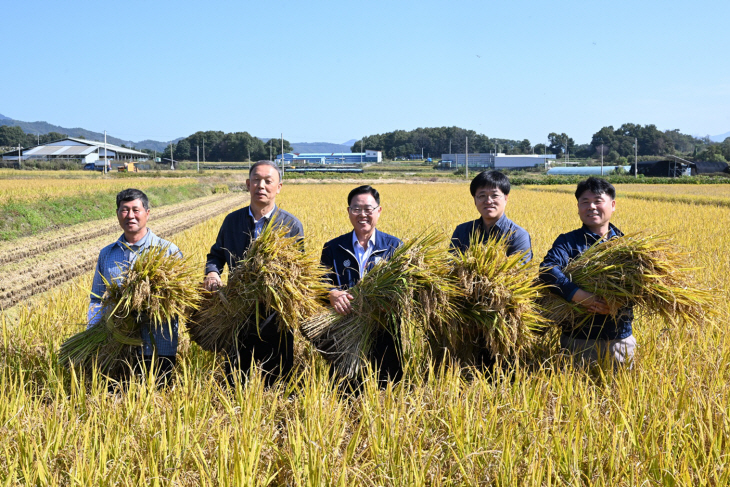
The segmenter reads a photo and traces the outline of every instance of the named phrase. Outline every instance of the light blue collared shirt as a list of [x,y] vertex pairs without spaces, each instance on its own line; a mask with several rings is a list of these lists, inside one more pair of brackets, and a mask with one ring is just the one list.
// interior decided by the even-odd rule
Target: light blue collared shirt
[[364,249],[360,244],[354,230],[352,234],[353,238],[353,246],[355,254],[359,267],[360,279],[364,276],[367,271],[365,267],[375,247],[375,237],[377,230],[374,230],[368,242],[367,249]]
[[249,205],[249,214],[254,222],[254,239],[258,238],[258,237],[263,229],[266,221],[270,220],[271,216],[276,209],[276,205],[272,210],[266,214],[262,216],[259,220],[256,220]]

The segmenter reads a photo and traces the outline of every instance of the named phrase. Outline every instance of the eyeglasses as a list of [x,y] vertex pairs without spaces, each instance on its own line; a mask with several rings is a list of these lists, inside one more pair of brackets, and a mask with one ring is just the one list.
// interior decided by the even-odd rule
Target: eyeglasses
[[503,198],[504,194],[480,194],[475,197],[476,201],[480,202],[491,201],[498,201]]
[[365,207],[348,207],[348,209],[352,214],[357,215],[359,214],[368,215],[372,214],[379,206],[371,207],[372,206],[367,206]]

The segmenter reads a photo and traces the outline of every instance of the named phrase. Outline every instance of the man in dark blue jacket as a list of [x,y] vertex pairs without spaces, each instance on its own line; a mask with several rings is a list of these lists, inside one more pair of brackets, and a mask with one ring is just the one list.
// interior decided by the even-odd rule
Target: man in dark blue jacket
[[583,224],[581,228],[559,236],[547,254],[540,267],[540,279],[551,286],[551,291],[564,298],[586,308],[595,317],[577,330],[564,330],[561,339],[561,345],[585,360],[596,360],[601,356],[607,354],[618,363],[630,362],[634,354],[636,341],[632,334],[633,309],[629,307],[621,309],[615,317],[610,315],[606,301],[601,297],[579,288],[563,271],[570,261],[577,257],[598,241],[620,237],[624,234],[609,221],[616,208],[615,189],[609,182],[599,178],[591,177],[578,184],[575,194],[578,201],[579,216]]
[[531,241],[529,233],[506,217],[505,212],[511,186],[507,177],[499,171],[483,171],[474,178],[470,185],[470,191],[480,218],[476,220],[463,223],[457,226],[451,240],[451,248],[463,251],[470,247],[472,237],[477,238],[479,242],[485,242],[490,238],[507,239],[508,245],[507,254],[511,255],[520,252],[526,252],[525,262],[529,262],[532,258]]
[[[382,210],[378,191],[368,185],[354,188],[348,195],[348,215],[354,231],[340,236],[326,243],[323,248],[321,260],[322,264],[331,270],[327,277],[334,287],[329,294],[330,303],[337,313],[344,315],[353,312],[350,301],[354,298],[347,290],[355,286],[364,275],[378,262],[388,259],[402,242],[397,238],[375,229]],[[399,354],[400,336],[394,337],[388,333],[382,331],[376,338],[370,355],[371,363],[378,372],[380,381],[399,380],[402,375],[402,369]]]
[[[259,161],[251,166],[246,184],[250,194],[250,205],[227,215],[220,229],[216,240],[207,256],[204,286],[209,291],[217,290],[222,284],[220,276],[226,264],[232,270],[264,228],[270,224],[290,228],[286,236],[303,238],[303,226],[297,218],[276,206],[275,200],[282,187],[281,174],[279,169],[272,161]],[[293,334],[287,330],[278,331],[278,315],[272,312],[260,323],[258,331],[239,337],[237,356],[226,358],[226,367],[229,380],[233,382],[233,372],[239,369],[243,381],[252,364],[258,365],[264,371],[266,384],[270,385],[280,377],[285,377],[293,367]]]

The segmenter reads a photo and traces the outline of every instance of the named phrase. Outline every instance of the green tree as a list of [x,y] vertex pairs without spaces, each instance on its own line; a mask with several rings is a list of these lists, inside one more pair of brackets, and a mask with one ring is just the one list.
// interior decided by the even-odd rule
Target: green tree
[[27,148],[29,146],[26,134],[20,127],[16,126],[2,125],[0,128],[0,146],[13,147],[20,145]]
[[573,139],[569,137],[564,133],[558,134],[552,131],[548,136],[549,145],[548,148],[549,151],[556,155],[564,155],[566,150],[570,153],[572,153],[575,145],[575,143]]

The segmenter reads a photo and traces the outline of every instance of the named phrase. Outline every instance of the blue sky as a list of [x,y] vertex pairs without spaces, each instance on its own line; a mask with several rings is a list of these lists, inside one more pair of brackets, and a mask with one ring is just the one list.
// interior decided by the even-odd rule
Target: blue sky
[[339,142],[398,129],[455,125],[495,137],[545,142],[549,132],[564,132],[583,144],[602,126],[632,122],[699,135],[716,135],[730,131],[730,1],[710,1],[496,1],[250,2],[76,2],[27,1],[3,3],[0,113],[19,120],[44,121],[67,127],[81,127],[136,141],[144,139],[168,140],[201,130],[246,131],[261,138],[283,136],[292,142]]

